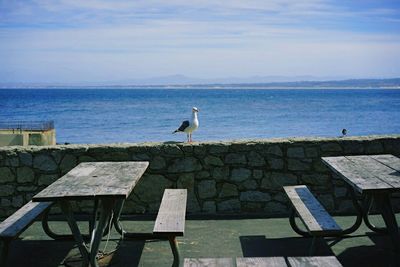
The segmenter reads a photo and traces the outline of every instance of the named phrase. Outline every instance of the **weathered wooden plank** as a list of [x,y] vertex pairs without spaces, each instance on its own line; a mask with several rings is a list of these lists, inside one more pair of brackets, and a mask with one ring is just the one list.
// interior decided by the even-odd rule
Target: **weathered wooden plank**
[[255,257],[253,258],[237,258],[236,261],[237,267],[283,267],[287,266],[287,265],[284,258],[282,257]]
[[341,228],[312,194],[305,185],[301,185],[297,186],[288,186],[284,187],[284,189],[295,209],[300,218],[305,225],[308,231],[314,235],[323,234],[333,232],[337,232],[341,231]]
[[149,162],[86,162],[80,164],[65,175],[53,183],[33,197],[33,201],[42,201],[66,199],[91,199],[99,197],[127,198],[145,171],[148,166]]
[[345,157],[323,157],[322,160],[332,170],[350,184],[356,190],[361,193],[364,191],[373,190],[390,190],[393,188],[391,185],[384,182],[373,175],[364,170]]
[[176,236],[183,236],[184,232],[185,224],[186,204],[187,198],[187,189],[165,189],[161,204],[158,213],[154,227],[153,233],[158,234],[164,234],[168,235],[172,234]]
[[312,257],[288,257],[288,261],[290,266],[293,267],[315,267],[319,266],[324,267],[340,267],[342,266],[335,256],[314,256]]
[[369,156],[346,156],[346,158],[353,162],[356,167],[362,169],[369,174],[374,176],[383,182],[390,185],[394,188],[400,188],[400,172],[397,171],[385,165],[380,162]]
[[184,267],[233,267],[233,260],[230,258],[201,258],[197,259],[193,258],[185,258],[184,261]]
[[371,155],[370,157],[376,160],[392,169],[397,171],[400,172],[400,158],[397,157],[389,154],[385,154],[387,155]]
[[0,224],[0,237],[5,238],[12,238],[18,236],[22,232],[41,214],[53,203],[51,202],[45,202],[35,203],[30,201],[1,223]]

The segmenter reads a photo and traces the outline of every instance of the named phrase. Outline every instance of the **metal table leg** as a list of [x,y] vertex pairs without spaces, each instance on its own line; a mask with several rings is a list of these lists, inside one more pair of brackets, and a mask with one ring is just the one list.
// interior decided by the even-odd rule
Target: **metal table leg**
[[387,229],[387,230],[392,241],[396,252],[400,252],[400,239],[398,226],[393,210],[390,199],[390,195],[388,193],[384,193],[380,194],[378,193],[373,195],[373,197],[380,211],[386,225]]
[[83,260],[82,266],[88,266],[89,264],[89,254],[82,236],[78,227],[75,219],[73,215],[72,209],[70,203],[67,201],[60,201],[59,203],[62,211],[66,217],[71,230],[75,240],[77,243],[79,249],[82,256]]
[[110,218],[115,202],[115,200],[111,199],[102,199],[101,202],[101,206],[100,217],[98,222],[93,232],[93,234],[91,238],[89,260],[92,267],[98,267],[98,264],[96,258],[97,254],[99,250],[100,243],[103,236],[104,231]]
[[388,233],[388,232],[387,228],[383,228],[377,227],[370,222],[369,219],[369,213],[372,206],[373,200],[373,198],[371,194],[367,194],[364,200],[364,209],[363,218],[364,222],[369,229],[377,233]]

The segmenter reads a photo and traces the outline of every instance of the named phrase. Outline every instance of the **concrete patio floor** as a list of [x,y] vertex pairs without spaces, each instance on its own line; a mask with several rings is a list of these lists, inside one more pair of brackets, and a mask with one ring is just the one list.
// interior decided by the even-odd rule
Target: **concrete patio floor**
[[[189,219],[186,222],[185,236],[178,239],[182,262],[185,257],[195,258],[208,257],[258,257],[281,256],[307,256],[311,239],[298,236],[291,228],[287,218],[253,219]],[[372,233],[363,223],[360,229],[347,238],[338,240],[332,239],[318,240],[315,255],[335,255],[344,266],[394,266],[394,255],[389,237]],[[19,239],[11,243],[8,261],[8,266],[75,266],[79,266],[79,252],[73,241],[55,241],[46,236],[41,227],[41,222],[36,222],[22,234]],[[112,230],[106,251],[112,250],[119,243],[118,250],[100,261],[102,266],[171,266],[173,257],[168,241],[138,241],[126,240],[119,242],[119,235]],[[145,232],[151,232],[154,222],[147,220],[123,220],[124,229],[128,231]],[[68,233],[67,223],[53,220],[50,224],[57,233]],[[350,216],[335,218],[342,227],[350,226],[356,217]],[[382,222],[378,216],[373,216],[372,221],[381,226]],[[87,223],[80,222],[81,231],[87,231]],[[100,248],[104,249],[106,243],[104,238]]]

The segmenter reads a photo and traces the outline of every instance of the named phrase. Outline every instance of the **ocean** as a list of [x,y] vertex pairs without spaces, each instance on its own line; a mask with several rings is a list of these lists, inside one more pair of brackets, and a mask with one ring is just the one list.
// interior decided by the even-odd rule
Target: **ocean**
[[175,129],[179,127],[182,121],[190,118],[193,105],[199,109],[199,128],[193,135],[193,141],[209,141],[290,137],[306,137],[310,136],[327,137],[340,136],[343,128],[347,129],[348,135],[400,134],[400,90],[378,89],[345,89],[339,90],[331,89],[295,90],[283,89],[215,89],[202,90],[198,89],[0,89],[0,121],[4,122],[21,120],[28,121],[53,120],[55,123],[57,143],[77,143],[81,144],[106,143],[186,141],[186,134],[171,134]]

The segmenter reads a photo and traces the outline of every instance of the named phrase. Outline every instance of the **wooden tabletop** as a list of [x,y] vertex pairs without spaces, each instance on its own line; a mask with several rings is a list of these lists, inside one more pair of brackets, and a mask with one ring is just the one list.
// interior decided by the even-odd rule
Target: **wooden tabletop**
[[127,198],[145,171],[149,164],[148,162],[86,162],[81,163],[69,172],[33,197],[32,201],[78,200],[108,197],[117,198]]
[[322,160],[325,164],[352,186],[359,192],[362,193],[368,191],[400,191],[400,158],[390,155],[365,155],[363,156],[351,156],[329,157],[323,157]]

